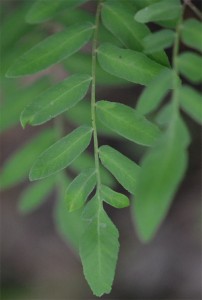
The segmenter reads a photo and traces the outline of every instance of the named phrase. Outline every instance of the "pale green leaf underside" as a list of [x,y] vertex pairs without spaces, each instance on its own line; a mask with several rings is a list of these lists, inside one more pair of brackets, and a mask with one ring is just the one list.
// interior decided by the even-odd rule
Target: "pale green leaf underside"
[[159,31],[146,36],[143,40],[144,49],[144,53],[149,54],[151,54],[160,51],[169,47],[173,44],[174,39],[175,35],[174,31],[166,29],[163,29]]
[[98,60],[101,67],[107,72],[113,75],[124,79],[137,84],[147,85],[161,70],[166,68],[152,60],[142,53],[127,49],[122,49],[113,45],[107,43],[102,45],[98,49]]
[[143,158],[143,160],[137,181],[136,196],[134,211],[138,231],[140,236],[143,241],[148,241],[153,237],[161,223],[165,217],[171,204],[171,202],[184,175],[187,164],[187,154],[184,149],[186,144],[182,137],[183,133],[181,133],[182,128],[179,121],[172,132],[171,126],[168,131],[162,138],[161,143]]
[[179,70],[181,73],[183,75],[189,80],[194,83],[200,83],[202,80],[202,57],[194,53],[188,52],[184,52],[184,53],[178,56],[177,58],[177,62]]
[[125,195],[124,195],[120,193],[114,191],[110,188],[104,185],[102,185],[101,188],[101,199],[110,205],[116,208],[124,208],[130,205],[129,200]]
[[182,39],[185,44],[202,52],[202,23],[195,19],[187,19],[182,25],[181,33],[182,35]]
[[20,200],[18,204],[18,208],[21,213],[26,214],[24,213],[29,213],[35,210],[41,205],[51,192],[53,190],[55,181],[54,178],[48,178],[48,179],[31,184],[28,188],[24,190],[20,197]]
[[37,156],[54,142],[55,138],[55,132],[52,128],[41,132],[39,135],[35,136],[13,154],[11,156],[5,163],[2,169],[0,177],[0,185],[1,189],[9,188],[9,187],[19,183],[23,181],[24,179],[28,177],[29,171],[32,165],[34,160]]
[[135,14],[135,20],[141,23],[153,22],[160,21],[176,19],[180,16],[181,8],[180,1],[176,0],[164,0],[156,3],[154,3],[146,7],[139,11]]
[[69,134],[61,139],[51,146],[40,155],[37,159],[32,168],[30,172],[30,181],[41,179],[49,176],[67,167],[74,160],[86,149],[90,142],[92,133],[92,128],[85,126],[81,126],[73,131]]
[[169,90],[172,86],[172,76],[174,76],[173,72],[170,70],[163,70],[160,74],[155,77],[147,87],[145,87],[142,93],[138,99],[138,101],[136,109],[142,114],[147,114],[155,110],[159,105]]
[[182,86],[180,90],[180,96],[179,94],[180,102],[181,106],[184,111],[197,122],[200,124],[202,124],[202,98],[200,94],[189,86]]
[[89,40],[92,34],[93,29],[93,25],[91,23],[87,23],[83,25],[75,25],[61,32],[54,34],[38,44],[31,49],[19,58],[10,68],[7,73],[7,77],[18,77],[31,74],[36,73],[53,65],[61,61],[76,52],[86,44]]
[[150,122],[143,116],[135,110],[125,105],[119,103],[106,101],[103,100],[96,103],[96,112],[101,122],[114,131],[125,138],[134,142],[142,145],[151,146],[155,142],[158,137],[160,133],[158,127]]
[[32,6],[28,13],[26,17],[26,21],[29,23],[34,24],[40,23],[46,21],[51,18],[60,11],[61,11],[65,9],[72,9],[72,8],[85,2],[87,0],[59,0],[55,1],[45,0],[37,0]]
[[85,170],[78,175],[71,183],[68,187],[65,193],[65,199],[67,206],[68,211],[71,212],[76,210],[82,207],[87,199],[87,198],[94,188],[96,184],[96,176],[95,169],[87,169],[89,170]]
[[83,213],[82,217],[83,229],[83,234],[80,241],[80,255],[83,266],[84,274],[93,292],[97,296],[101,296],[101,295],[110,293],[114,277],[117,260],[118,256],[119,246],[118,236],[119,237],[118,231],[105,212],[96,195],[86,206]]
[[101,161],[105,168],[107,168],[122,186],[132,194],[135,194],[136,188],[136,183],[140,168],[137,164],[122,154],[118,151],[109,146],[101,146],[99,149],[99,156]]
[[86,94],[89,87],[91,81],[91,77],[87,75],[73,75],[56,85],[50,88],[40,95],[28,106],[24,110],[21,115],[21,122],[24,128],[26,124],[37,125],[42,124],[47,121],[62,113],[78,103]]

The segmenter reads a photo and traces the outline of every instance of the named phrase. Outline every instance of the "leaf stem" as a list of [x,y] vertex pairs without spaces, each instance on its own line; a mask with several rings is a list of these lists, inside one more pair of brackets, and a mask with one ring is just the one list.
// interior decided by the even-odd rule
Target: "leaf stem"
[[98,140],[97,131],[95,111],[96,99],[96,68],[97,52],[98,32],[100,20],[101,4],[101,0],[99,0],[96,13],[95,22],[95,29],[93,38],[92,49],[92,75],[91,96],[91,115],[93,131],[94,149],[95,169],[96,171],[97,185],[96,189],[99,201],[101,203],[100,196],[101,179],[100,172],[99,160],[98,147]]
[[189,5],[189,7],[196,15],[201,21],[202,19],[202,14],[200,10],[194,5],[193,4],[191,1],[192,0],[184,0],[184,2],[188,7]]
[[173,110],[173,114],[174,120],[177,115],[178,115],[179,109],[179,86],[180,82],[179,75],[179,71],[177,61],[177,59],[179,51],[180,38],[181,24],[183,20],[183,16],[186,4],[184,3],[182,7],[182,9],[180,17],[176,27],[175,39],[174,42],[172,58],[172,66],[174,71],[173,78],[173,89],[172,98]]

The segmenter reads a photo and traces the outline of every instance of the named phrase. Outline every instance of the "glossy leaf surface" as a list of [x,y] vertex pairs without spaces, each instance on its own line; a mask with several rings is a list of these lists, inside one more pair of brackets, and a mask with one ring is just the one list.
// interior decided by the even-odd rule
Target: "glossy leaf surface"
[[83,266],[84,274],[93,292],[96,296],[100,296],[104,294],[104,293],[108,294],[111,290],[112,284],[114,277],[119,248],[119,243],[118,238],[119,236],[118,231],[105,212],[96,195],[86,206],[83,213],[82,217],[83,229],[83,233],[80,242],[80,255],[82,262]]
[[68,210],[70,212],[74,211],[82,207],[87,199],[87,198],[94,188],[96,184],[96,176],[95,169],[87,169],[89,170],[85,170],[78,175],[71,183],[68,187],[65,193],[65,198]]
[[135,20],[141,23],[143,23],[159,21],[169,20],[176,19],[180,16],[181,8],[180,1],[178,0],[172,0],[166,1],[168,0],[163,0],[156,3],[153,3],[139,11],[135,14]]
[[7,73],[7,77],[18,77],[31,74],[36,73],[53,65],[61,61],[76,52],[86,44],[89,40],[92,34],[93,28],[92,24],[88,23],[82,25],[75,25],[63,31],[54,34],[38,44],[31,49],[18,59],[10,68]]
[[139,173],[140,167],[134,162],[122,154],[118,151],[109,146],[101,146],[99,149],[99,156],[104,167],[108,169],[121,185],[132,194],[135,194],[137,178]]
[[69,134],[61,139],[51,146],[40,155],[37,159],[32,168],[30,172],[30,179],[31,181],[44,178],[49,176],[65,168],[85,150],[89,144],[91,139],[92,132],[92,128],[85,126],[81,126],[73,131]]
[[27,189],[25,189],[20,197],[20,200],[18,206],[19,211],[24,214],[29,213],[35,210],[41,205],[51,192],[53,190],[54,186],[54,182],[53,178],[50,178],[45,180],[31,184]]
[[148,120],[135,110],[125,105],[119,103],[106,101],[103,100],[96,103],[96,112],[101,122],[114,131],[127,139],[139,144],[148,146],[152,145],[159,136],[160,132],[157,126],[148,121]]
[[103,201],[104,201],[110,205],[116,208],[123,208],[129,206],[129,199],[124,195],[120,193],[118,193],[114,191],[110,188],[104,185],[102,185],[101,190],[101,197]]
[[30,105],[25,108],[21,115],[21,123],[24,128],[26,124],[37,125],[42,124],[69,109],[83,99],[89,87],[91,81],[91,77],[87,75],[74,75],[69,77],[63,81],[47,90],[36,98]]
[[104,70],[109,73],[120,78],[122,78],[131,82],[146,85],[162,70],[166,68],[152,60],[142,53],[127,49],[122,49],[113,45],[109,44],[102,44],[98,49],[98,59],[99,63]]

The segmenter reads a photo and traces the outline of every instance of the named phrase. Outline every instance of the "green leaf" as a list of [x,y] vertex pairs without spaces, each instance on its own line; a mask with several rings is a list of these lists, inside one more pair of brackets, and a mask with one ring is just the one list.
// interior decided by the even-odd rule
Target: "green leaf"
[[174,31],[167,29],[162,29],[157,32],[147,35],[143,40],[144,49],[144,53],[149,54],[151,54],[160,51],[169,47],[172,46],[174,39],[175,35]]
[[151,146],[159,136],[160,132],[157,126],[148,121],[147,119],[135,110],[125,105],[119,103],[106,101],[101,100],[96,103],[96,112],[100,120],[109,128],[125,138],[134,142],[142,145]]
[[[2,132],[18,124],[20,118],[20,114],[26,105],[33,100],[33,98],[49,86],[49,82],[47,78],[41,78],[41,79],[31,85],[24,87],[23,88],[16,85],[17,84],[10,80],[7,80],[6,78],[6,82],[7,88],[4,83],[2,87],[3,99],[3,103],[1,107],[0,128],[0,132]],[[19,96],[20,93],[20,98]]]
[[[70,169],[75,172],[75,171],[78,173],[82,172],[86,169],[93,168],[95,168],[95,164],[94,157],[91,155],[86,152],[88,151],[84,152],[78,157],[74,160],[70,166]],[[113,186],[115,182],[113,177],[104,167],[100,166],[100,170],[101,178],[102,183],[107,184],[105,185]]]
[[147,87],[145,87],[143,91],[138,100],[137,107],[137,111],[144,115],[149,113],[155,110],[159,105],[164,98],[171,87],[172,85],[172,76],[174,76],[173,72],[170,70],[163,70],[162,72],[153,79]]
[[54,34],[38,44],[31,49],[18,59],[10,68],[7,73],[7,77],[18,77],[31,74],[36,73],[53,65],[63,60],[79,50],[81,48],[88,42],[92,34],[93,28],[92,24],[87,23],[82,25],[75,25],[61,32]]
[[70,183],[70,179],[62,172],[57,175],[57,181],[58,201],[56,202],[56,206],[54,210],[54,217],[55,223],[57,230],[61,236],[67,244],[67,246],[73,248],[71,249],[77,253],[79,252],[79,241],[81,233],[81,214],[82,210],[78,210],[70,213],[68,212],[66,202],[64,197],[66,186]]
[[[87,125],[91,126],[91,106],[90,101],[86,99],[86,100],[79,103],[75,106],[69,111],[66,112],[67,119],[73,124],[79,126],[84,124]],[[112,138],[119,138],[119,136],[111,130],[110,130],[105,126],[104,126],[102,122],[98,119],[97,121],[96,119],[97,130],[99,134],[99,135],[106,136]]]
[[156,3],[154,3],[146,7],[139,11],[135,14],[135,20],[141,23],[153,22],[158,21],[170,20],[179,18],[181,12],[181,8],[180,1],[178,0],[172,0],[166,1],[168,0],[163,0]]
[[92,128],[85,126],[81,126],[73,131],[69,134],[61,139],[51,146],[40,155],[35,162],[31,169],[30,174],[30,181],[41,179],[49,176],[56,173],[65,168],[85,150],[89,144],[91,139],[92,132]]
[[63,81],[47,90],[36,98],[32,103],[25,108],[21,115],[21,123],[24,128],[26,124],[37,125],[42,124],[60,114],[69,109],[83,99],[89,87],[92,78],[88,75],[74,75],[69,77]]
[[181,182],[185,172],[187,164],[187,154],[184,149],[185,143],[179,137],[180,128],[175,128],[180,125],[179,121],[175,126],[170,127],[167,132],[162,138],[158,146],[153,149],[144,157],[137,180],[136,197],[134,211],[138,232],[142,240],[146,242],[150,240],[155,234],[159,226],[165,217],[168,211],[174,196],[180,183]]
[[48,129],[50,130],[45,130],[41,133],[31,139],[24,145],[13,154],[5,163],[2,170],[0,177],[0,183],[1,189],[5,189],[17,184],[21,182],[28,177],[29,171],[34,160],[41,152],[53,143],[55,139],[55,133],[53,129]]
[[192,118],[197,122],[200,124],[202,124],[202,99],[200,94],[196,91],[190,87],[185,85],[186,86],[182,86],[180,90],[180,104],[183,110]]
[[54,185],[54,181],[53,177],[48,179],[44,180],[30,185],[27,189],[24,190],[20,197],[20,200],[18,204],[18,208],[21,213],[26,214],[24,213],[29,213],[35,210],[41,205],[51,192],[53,189]]
[[[145,25],[139,23],[134,20],[134,7],[127,6],[127,2],[121,3],[117,1],[109,1],[104,3],[103,2],[102,11],[102,20],[106,28],[121,42],[124,47],[134,50],[141,51],[143,50],[143,45],[142,40],[145,36],[149,34],[150,32],[149,28]],[[161,64],[168,66],[169,64],[166,54],[163,52],[157,53],[151,56],[150,58],[156,61]]]
[[106,294],[110,293],[112,284],[114,277],[119,248],[119,243],[118,239],[119,235],[118,231],[105,212],[100,201],[96,195],[86,206],[84,210],[82,218],[83,224],[83,234],[80,241],[80,256],[82,261],[85,278],[86,278],[93,292],[96,296],[100,296],[106,293]]
[[141,39],[149,32],[146,26],[134,21],[133,15],[130,9],[126,6],[116,1],[110,1],[103,3],[102,10],[102,21],[106,28],[116,36],[122,43],[125,47],[129,47],[130,49],[137,50],[141,51],[143,48],[141,43]]
[[26,17],[26,21],[29,23],[34,24],[40,23],[48,20],[51,18],[60,11],[61,11],[65,9],[70,9],[81,4],[85,2],[87,0],[59,0],[55,1],[45,0],[37,0],[32,6],[28,13]]
[[71,183],[68,187],[65,193],[65,200],[67,204],[68,211],[71,212],[81,208],[84,204],[87,199],[87,198],[94,188],[96,184],[96,174],[95,169],[87,169],[89,170],[85,170],[76,177]]
[[108,187],[104,185],[102,185],[101,190],[101,196],[102,200],[109,204],[110,205],[116,208],[123,208],[128,207],[130,203],[129,204],[129,199],[124,195],[120,193],[118,193],[114,191]]
[[121,185],[132,194],[135,194],[136,188],[136,183],[139,172],[140,167],[134,162],[116,150],[109,146],[101,146],[99,149],[99,156],[104,167],[108,169]]
[[189,80],[194,83],[200,83],[202,80],[202,59],[199,55],[189,52],[184,52],[184,53],[178,56],[177,59],[177,64],[180,71],[182,75],[183,75]]
[[188,19],[182,24],[181,33],[182,39],[185,44],[202,52],[202,23],[195,19]]
[[[72,56],[64,61],[64,63],[66,70],[72,74],[77,73],[91,74],[92,62],[92,60],[91,55],[84,53],[77,53]],[[97,85],[125,85],[123,86],[128,85],[128,82],[123,79],[118,78],[109,74],[106,72],[97,64],[96,69],[96,81]]]
[[98,49],[98,59],[99,63],[104,70],[109,73],[115,76],[128,80],[128,81],[144,85],[147,85],[159,72],[166,68],[152,60],[142,53],[127,49],[122,49],[113,45],[107,43],[102,45]]

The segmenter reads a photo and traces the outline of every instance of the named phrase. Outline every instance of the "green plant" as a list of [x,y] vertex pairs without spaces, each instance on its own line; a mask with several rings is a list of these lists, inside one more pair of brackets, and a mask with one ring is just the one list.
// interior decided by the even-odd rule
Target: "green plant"
[[[17,59],[6,72],[7,77],[13,78],[31,75],[63,61],[66,68],[74,74],[53,86],[45,80],[26,89],[23,98],[17,101],[18,107],[12,108],[8,118],[2,118],[1,127],[4,130],[16,123],[18,114],[22,110],[20,120],[23,127],[29,124],[34,126],[42,124],[54,118],[54,129],[46,129],[30,141],[6,163],[1,176],[2,189],[22,181],[26,177],[27,171],[31,167],[29,175],[31,181],[45,179],[32,185],[23,193],[20,203],[21,212],[28,212],[37,207],[56,185],[61,200],[57,213],[57,221],[60,229],[79,251],[85,276],[94,294],[98,296],[111,291],[119,249],[118,231],[104,210],[103,201],[117,208],[128,207],[129,201],[125,194],[117,193],[113,188],[115,178],[131,195],[132,212],[140,238],[146,243],[154,236],[159,226],[165,217],[177,189],[184,176],[187,165],[187,149],[190,143],[190,135],[181,114],[181,108],[197,122],[202,123],[201,103],[200,94],[191,86],[182,84],[180,75],[197,85],[202,79],[202,60],[198,53],[201,52],[202,24],[196,19],[183,20],[184,10],[188,4],[201,20],[201,14],[189,0],[181,4],[179,0],[118,0],[94,1],[97,7],[95,17],[76,7],[88,1],[82,0],[65,0],[57,1],[37,0],[26,15],[26,21],[30,24],[37,24],[52,19],[55,23],[61,22],[66,28],[43,40]],[[96,101],[96,85],[127,84],[126,82],[145,86],[135,108],[119,103],[106,100]],[[133,143],[147,147],[139,165],[115,149],[107,145],[99,147],[98,134],[116,134]],[[37,34],[37,26],[15,28],[11,41],[15,40],[17,34],[21,34],[30,30],[36,34],[36,40],[41,38]],[[64,121],[66,117],[80,126],[64,137]],[[152,34],[145,23],[152,22],[161,26],[161,30]],[[72,182],[69,177],[63,170],[68,167],[79,173]],[[188,52],[179,55],[179,47],[181,41],[191,48]],[[94,159],[84,152],[93,140]],[[172,46],[173,50],[171,66],[164,49]],[[10,83],[16,91],[15,82],[9,83],[5,81],[2,88],[10,94]],[[85,96],[89,88],[91,83],[91,101],[80,102]],[[80,51],[90,41],[93,50]],[[163,100],[170,90],[170,102],[164,104]],[[10,46],[9,39],[3,44],[5,52]],[[61,10],[69,8],[69,12],[58,15]],[[74,225],[82,222],[82,231]],[[10,105],[9,100],[3,107],[5,111]],[[30,93],[30,102],[23,110]],[[20,11],[18,16],[12,18],[23,19]],[[26,13],[27,6],[21,11]],[[4,32],[8,29],[5,23]]]

